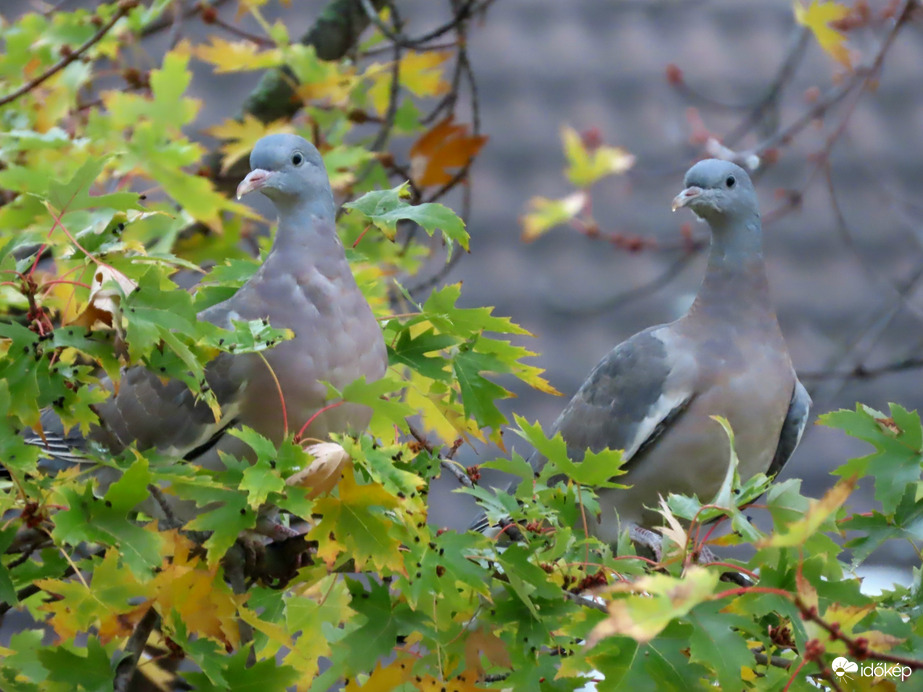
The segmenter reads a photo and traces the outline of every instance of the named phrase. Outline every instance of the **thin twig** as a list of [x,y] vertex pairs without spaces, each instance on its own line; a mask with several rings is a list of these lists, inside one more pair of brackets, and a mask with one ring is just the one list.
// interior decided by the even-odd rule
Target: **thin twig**
[[850,379],[863,380],[875,378],[884,375],[907,370],[923,368],[923,358],[912,357],[903,360],[876,367],[868,367],[861,363],[856,365],[853,369],[840,371],[816,371],[799,373],[799,377],[804,380],[815,380]]
[[408,420],[407,423],[408,429],[416,441],[429,453],[439,458],[441,467],[451,473],[460,484],[468,488],[472,488],[474,484],[465,472],[459,463],[445,458],[441,456],[434,446],[426,439],[425,435]]
[[125,647],[125,656],[116,667],[113,692],[127,692],[135,672],[142,653],[146,645],[151,633],[158,624],[160,619],[158,613],[151,606],[136,626]]

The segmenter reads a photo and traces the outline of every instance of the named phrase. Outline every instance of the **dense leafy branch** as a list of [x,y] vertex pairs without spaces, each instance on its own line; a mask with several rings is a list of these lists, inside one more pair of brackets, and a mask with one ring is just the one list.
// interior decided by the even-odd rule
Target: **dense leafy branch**
[[[0,285],[0,462],[10,478],[0,482],[0,618],[17,609],[30,624],[11,636],[0,669],[0,687],[14,691],[127,689],[151,664],[138,665],[143,650],[161,635],[170,659],[184,659],[181,685],[202,689],[392,689],[400,685],[463,690],[505,688],[565,692],[592,680],[626,689],[710,687],[767,690],[839,689],[831,667],[839,655],[873,659],[919,672],[922,637],[918,583],[869,597],[850,573],[883,544],[918,541],[923,433],[918,416],[900,408],[833,412],[821,421],[870,444],[875,452],[836,469],[843,480],[818,501],[801,495],[799,482],[730,481],[717,498],[665,497],[664,549],[653,558],[638,555],[627,535],[614,547],[586,535],[587,517],[599,509],[595,489],[610,484],[621,455],[612,449],[573,464],[562,441],[519,418],[517,431],[550,459],[539,475],[517,454],[481,465],[511,473],[519,482],[507,493],[494,493],[453,459],[462,442],[498,442],[507,421],[500,408],[510,378],[553,394],[519,341],[527,332],[489,308],[464,307],[462,287],[442,280],[471,242],[464,221],[438,201],[462,184],[466,211],[472,165],[482,147],[476,81],[467,50],[467,31],[490,1],[450,0],[436,29],[411,37],[399,1],[330,0],[307,35],[291,42],[284,25],[265,22],[258,2],[245,5],[261,30],[244,31],[214,3],[105,4],[96,10],[27,15],[1,27],[0,86],[17,97],[0,105],[0,117],[18,127],[1,148]],[[381,324],[391,366],[384,379],[329,390],[329,407],[355,402],[373,409],[372,424],[362,435],[326,441],[326,454],[301,435],[302,421],[285,421],[289,435],[278,445],[246,428],[235,432],[252,453],[244,459],[225,455],[223,469],[202,469],[165,454],[132,448],[117,456],[90,448],[81,468],[50,469],[17,433],[41,425],[40,410],[51,407],[74,432],[94,426],[103,376],[117,381],[125,365],[141,365],[209,400],[203,366],[222,351],[263,353],[285,336],[258,321],[220,334],[197,318],[202,308],[230,296],[259,266],[251,255],[267,248],[250,213],[223,195],[257,138],[276,130],[295,130],[318,142],[343,208],[336,225],[358,280]],[[525,234],[540,235],[561,222],[626,252],[669,250],[680,255],[677,273],[702,246],[687,230],[665,244],[606,229],[593,218],[591,187],[632,167],[629,152],[564,128],[565,154],[573,195],[532,205]],[[222,143],[209,154],[182,133],[199,127],[197,103],[186,94],[194,60],[225,71],[267,71],[240,113],[207,130]],[[428,488],[448,471],[501,527],[499,539],[429,525]],[[148,74],[133,64],[126,43],[168,28],[170,48]],[[741,123],[747,131],[776,98],[805,50],[802,30],[774,82]],[[844,504],[862,476],[874,487],[880,510],[854,515]],[[255,537],[268,507],[282,514],[284,536]],[[180,40],[194,17],[219,31],[205,42]],[[737,544],[752,549],[747,559],[710,560],[709,551]],[[432,277],[419,273],[441,246],[453,254]],[[198,506],[188,524],[169,509],[175,496]],[[86,46],[79,58],[59,67],[64,45]],[[181,269],[202,278],[192,292],[179,288]],[[864,93],[886,51],[881,56],[850,94]],[[773,529],[758,529],[749,513],[766,511]],[[122,75],[124,89],[106,87],[102,76]],[[668,274],[622,299],[656,289]]]

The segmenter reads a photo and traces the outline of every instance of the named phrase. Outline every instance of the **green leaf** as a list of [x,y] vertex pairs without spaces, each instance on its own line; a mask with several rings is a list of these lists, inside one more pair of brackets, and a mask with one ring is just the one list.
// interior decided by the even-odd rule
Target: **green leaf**
[[368,218],[391,239],[395,237],[398,221],[408,220],[418,224],[431,236],[438,230],[442,230],[447,240],[456,242],[467,250],[469,246],[469,237],[463,221],[450,209],[438,203],[424,203],[410,206],[404,199],[409,196],[409,184],[405,183],[390,190],[371,191],[354,201],[343,204],[345,208],[354,209]]
[[690,638],[690,660],[714,668],[722,689],[730,690],[740,686],[742,667],[752,668],[756,666],[753,654],[748,647],[743,635],[754,629],[753,622],[739,615],[722,612],[723,604],[711,602],[698,605],[685,617],[693,626]]
[[262,690],[283,690],[299,681],[299,672],[292,667],[280,664],[272,658],[262,660],[252,663],[248,662],[249,648],[243,648],[230,656],[226,657],[222,676],[226,684],[215,685],[208,675],[200,673],[189,673],[187,677],[201,692],[258,692]]
[[55,181],[49,184],[46,198],[47,202],[58,214],[96,207],[105,207],[119,211],[126,211],[130,209],[143,210],[138,201],[138,194],[129,192],[113,193],[97,196],[90,196],[89,189],[102,171],[106,163],[106,158],[87,160],[73,175],[70,180],[64,183]]
[[539,424],[530,425],[526,419],[517,415],[515,419],[520,428],[515,432],[526,440],[543,456],[548,460],[549,464],[542,472],[542,478],[546,479],[561,473],[577,483],[596,488],[626,488],[627,486],[615,483],[611,479],[625,472],[620,469],[623,463],[621,450],[602,450],[598,452],[587,450],[581,461],[575,463],[569,459],[567,445],[559,431],[550,440],[545,434]]
[[834,473],[842,477],[868,473],[875,478],[875,497],[882,504],[885,514],[893,514],[908,485],[913,483],[923,488],[923,427],[917,412],[911,412],[896,404],[890,404],[890,417],[860,404],[855,411],[841,410],[819,416],[819,423],[843,430],[855,438],[866,441],[875,447],[876,453],[860,458],[854,459],[839,467]]
[[89,692],[112,692],[114,673],[110,664],[110,656],[97,639],[91,637],[87,642],[87,648],[70,647],[66,645],[44,647],[38,653],[38,658],[48,671],[48,679],[55,682],[66,683],[71,689]]
[[446,359],[437,357],[429,357],[425,354],[438,352],[457,344],[460,339],[448,334],[437,334],[433,328],[413,336],[409,328],[405,328],[400,333],[397,342],[388,347],[390,364],[403,364],[432,379],[442,381],[450,380]]

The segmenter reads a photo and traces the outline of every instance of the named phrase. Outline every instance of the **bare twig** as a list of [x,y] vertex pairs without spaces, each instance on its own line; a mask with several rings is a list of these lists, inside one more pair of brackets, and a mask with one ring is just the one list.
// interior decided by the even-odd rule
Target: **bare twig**
[[127,692],[138,665],[139,660],[151,633],[158,624],[160,619],[158,613],[151,606],[136,626],[125,647],[125,655],[116,667],[113,692]]
[[459,463],[448,459],[440,455],[436,449],[426,438],[424,434],[409,421],[407,421],[409,431],[416,441],[429,453],[439,458],[441,467],[451,473],[461,485],[469,488],[473,487],[473,483]]

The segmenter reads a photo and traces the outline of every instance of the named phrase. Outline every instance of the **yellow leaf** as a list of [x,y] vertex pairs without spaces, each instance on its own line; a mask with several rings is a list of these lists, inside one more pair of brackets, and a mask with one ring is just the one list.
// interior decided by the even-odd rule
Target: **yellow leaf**
[[475,422],[464,415],[462,407],[459,402],[450,402],[444,384],[432,382],[414,371],[410,371],[410,380],[411,386],[406,389],[405,402],[415,410],[419,411],[426,433],[433,432],[446,444],[450,445],[459,437],[466,438],[473,437],[483,442],[485,438]]
[[[451,54],[446,51],[430,51],[424,52],[408,51],[401,59],[398,70],[399,83],[415,95],[423,97],[438,96],[447,93],[450,87],[449,83],[443,79],[442,65]],[[372,81],[368,92],[372,105],[380,116],[386,112],[390,100],[391,86],[393,75],[392,63],[374,63],[367,68],[364,76]]]
[[248,41],[231,42],[212,35],[210,45],[202,44],[191,47],[191,52],[197,59],[215,66],[215,73],[225,73],[261,70],[277,66],[283,63],[283,52],[277,48],[262,50],[255,43]]
[[402,84],[417,96],[437,96],[446,93],[450,88],[448,82],[442,79],[443,71],[440,66],[448,59],[450,53],[437,51],[423,52],[416,52],[410,51],[401,59],[400,70],[400,80]]
[[689,568],[681,578],[660,574],[647,575],[632,583],[627,582],[615,584],[606,590],[611,593],[628,593],[628,596],[611,601],[608,605],[609,616],[595,626],[587,640],[588,646],[593,646],[605,637],[615,635],[629,636],[640,643],[647,643],[655,637],[675,618],[686,614],[694,607],[710,598],[721,577],[718,573],[696,565]]
[[265,124],[250,114],[245,114],[243,122],[236,119],[230,119],[205,130],[209,134],[225,141],[221,148],[223,155],[221,172],[226,173],[237,161],[250,153],[257,141],[268,134],[277,133],[290,133],[295,130],[288,121],[278,120],[270,124]]
[[239,631],[237,619],[238,608],[247,598],[246,594],[234,595],[219,573],[219,565],[207,569],[203,567],[201,558],[192,556],[197,546],[176,531],[161,532],[168,547],[161,570],[153,581],[154,595],[151,599],[166,624],[171,622],[170,616],[181,619],[190,633],[209,637],[223,644],[235,647],[239,646]]
[[635,157],[622,148],[600,145],[589,147],[578,132],[569,126],[563,126],[561,132],[565,154],[568,163],[566,174],[569,180],[577,187],[588,187],[604,177],[610,175],[623,173],[632,167],[635,161]]
[[333,105],[346,105],[351,92],[359,81],[355,68],[350,65],[319,60],[312,46],[293,45],[288,50],[293,60],[297,60],[298,68],[297,73],[302,83],[296,89],[297,95],[304,101],[326,101]]
[[411,678],[414,659],[405,657],[396,659],[386,666],[380,661],[366,681],[360,686],[355,678],[350,679],[343,692],[390,692],[406,682]]
[[812,0],[808,6],[804,6],[800,0],[795,0],[794,5],[795,18],[798,23],[809,28],[814,34],[820,46],[835,59],[847,68],[851,68],[850,54],[844,45],[845,37],[843,33],[831,27],[831,23],[842,19],[849,14],[849,9],[832,1],[818,0]]
[[530,210],[520,218],[522,229],[522,241],[529,242],[539,237],[555,226],[567,223],[574,219],[585,207],[588,201],[586,192],[579,190],[559,200],[554,200],[542,197],[534,197],[528,202]]
[[840,508],[852,492],[858,480],[854,477],[849,479],[841,480],[819,500],[812,500],[809,508],[802,519],[795,521],[780,529],[759,543],[757,547],[793,547],[803,544],[810,536],[814,534],[827,519]]

